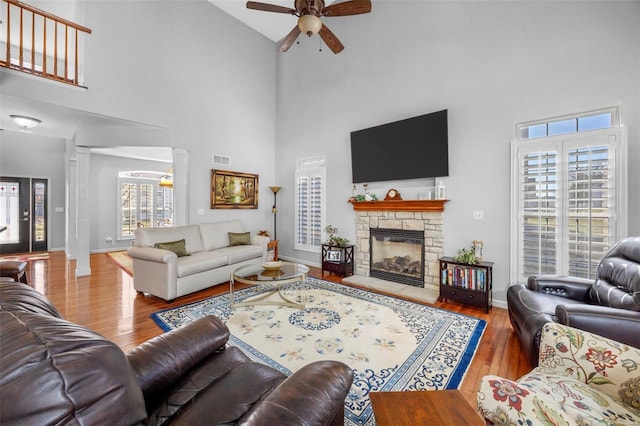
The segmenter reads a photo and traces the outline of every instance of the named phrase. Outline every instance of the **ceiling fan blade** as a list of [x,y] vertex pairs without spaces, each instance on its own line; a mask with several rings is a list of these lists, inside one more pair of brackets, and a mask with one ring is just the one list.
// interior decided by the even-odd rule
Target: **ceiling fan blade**
[[371,12],[371,0],[349,0],[342,2],[333,4],[326,7],[322,10],[322,15],[327,17],[344,16],[362,14]]
[[301,32],[297,25],[296,25],[286,37],[279,42],[277,49],[281,52],[286,52],[296,40],[300,34]]
[[323,24],[319,32],[320,36],[327,46],[332,50],[334,54],[341,52],[344,48],[344,47],[338,38],[329,30],[327,26]]
[[262,11],[266,11],[270,12],[283,13],[295,15],[297,10],[282,6],[276,5],[257,2],[252,1],[248,1],[246,5],[247,8]]

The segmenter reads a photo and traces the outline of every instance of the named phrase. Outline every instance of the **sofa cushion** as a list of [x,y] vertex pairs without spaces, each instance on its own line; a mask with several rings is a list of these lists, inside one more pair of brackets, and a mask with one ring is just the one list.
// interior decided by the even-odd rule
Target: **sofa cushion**
[[181,239],[185,239],[185,244],[187,252],[193,254],[203,250],[203,246],[198,225],[185,225],[187,226],[169,227],[143,228],[138,228],[135,232],[135,246],[143,246],[152,247],[157,243],[162,243],[170,241],[176,241]]
[[202,236],[202,241],[204,250],[213,250],[229,246],[229,239],[228,232],[236,233],[240,233],[244,232],[242,224],[239,220],[233,220],[231,221],[202,224],[198,225]]
[[242,245],[238,246],[227,247],[214,251],[226,255],[228,258],[228,264],[234,264],[248,260],[252,259],[261,258],[263,255],[263,251],[262,247],[254,245]]
[[203,251],[189,256],[178,258],[178,278],[194,274],[227,265],[229,263],[229,259],[227,255],[218,251]]
[[250,232],[238,233],[229,232],[228,234],[229,242],[229,246],[246,245],[250,245],[251,243]]
[[640,412],[613,399],[581,381],[538,366],[531,372],[521,378],[516,382],[495,376],[488,376],[483,378],[478,396],[478,405],[481,412],[485,417],[496,424],[519,424],[518,421],[524,419],[536,419],[547,424],[581,425],[596,424],[636,425],[640,420]]
[[185,239],[180,239],[182,240],[160,243],[155,243],[153,248],[157,248],[171,251],[175,253],[179,257],[188,256],[189,254],[186,249]]

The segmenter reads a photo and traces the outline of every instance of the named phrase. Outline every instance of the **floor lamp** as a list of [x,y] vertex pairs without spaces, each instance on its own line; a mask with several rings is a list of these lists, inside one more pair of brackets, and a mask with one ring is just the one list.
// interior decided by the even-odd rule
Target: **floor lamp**
[[277,186],[270,186],[269,188],[271,189],[274,195],[274,203],[272,208],[272,212],[274,216],[274,235],[273,239],[277,241],[277,230],[276,226],[277,208],[277,194],[281,187]]

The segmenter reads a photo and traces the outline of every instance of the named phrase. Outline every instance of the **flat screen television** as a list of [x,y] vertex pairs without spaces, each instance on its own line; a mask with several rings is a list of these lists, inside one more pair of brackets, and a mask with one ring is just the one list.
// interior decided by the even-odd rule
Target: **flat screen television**
[[353,183],[362,183],[448,176],[448,137],[447,110],[440,111],[373,127],[351,132],[351,155]]

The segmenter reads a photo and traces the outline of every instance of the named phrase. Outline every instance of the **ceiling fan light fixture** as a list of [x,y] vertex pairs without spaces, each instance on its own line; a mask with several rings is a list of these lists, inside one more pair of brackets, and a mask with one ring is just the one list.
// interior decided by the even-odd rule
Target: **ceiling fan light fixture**
[[10,118],[20,127],[25,131],[29,130],[41,123],[41,120],[31,117],[19,115],[10,115]]
[[321,19],[317,16],[308,14],[306,15],[302,15],[298,20],[298,27],[302,33],[306,33],[309,37],[319,32],[323,25]]

